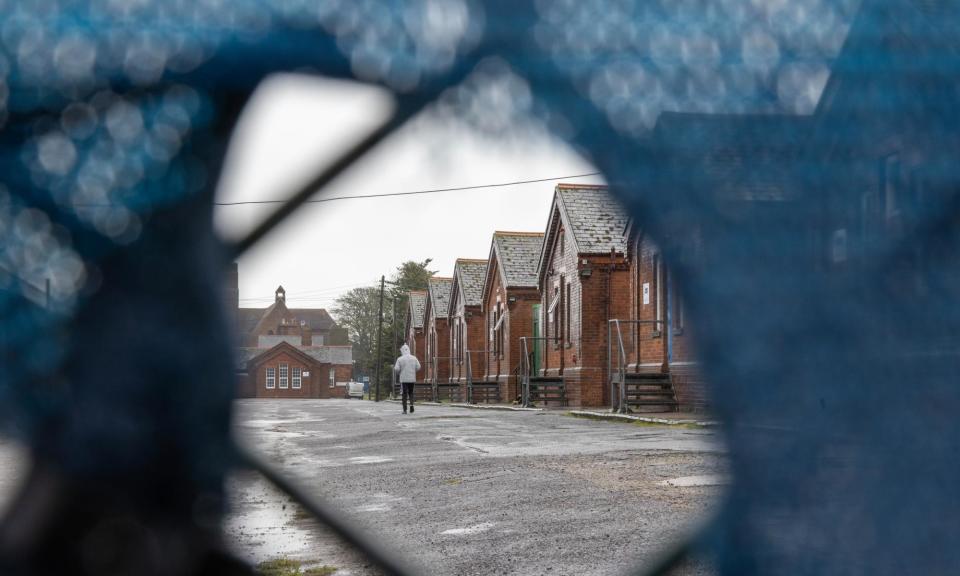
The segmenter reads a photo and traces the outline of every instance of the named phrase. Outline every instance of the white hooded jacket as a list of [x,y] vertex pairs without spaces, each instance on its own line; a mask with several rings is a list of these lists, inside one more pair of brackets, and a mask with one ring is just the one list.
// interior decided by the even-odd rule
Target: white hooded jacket
[[420,370],[421,365],[418,359],[411,354],[408,346],[405,343],[401,348],[401,355],[396,361],[394,368],[394,372],[398,374],[400,383],[416,382],[416,373]]

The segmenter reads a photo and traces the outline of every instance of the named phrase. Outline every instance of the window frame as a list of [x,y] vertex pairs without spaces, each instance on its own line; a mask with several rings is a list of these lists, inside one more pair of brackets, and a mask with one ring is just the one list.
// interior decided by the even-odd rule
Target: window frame
[[291,389],[299,390],[302,389],[302,368],[299,366],[294,366],[291,370]]
[[331,367],[328,372],[329,388],[335,388],[336,384],[336,377],[335,368]]
[[289,365],[286,363],[279,363],[278,368],[278,389],[289,389]]
[[266,366],[265,369],[265,389],[276,389],[276,368],[272,366]]

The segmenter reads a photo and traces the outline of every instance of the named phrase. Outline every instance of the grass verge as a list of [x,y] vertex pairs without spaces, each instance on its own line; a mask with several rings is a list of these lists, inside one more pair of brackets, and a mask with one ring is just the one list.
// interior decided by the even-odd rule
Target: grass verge
[[[336,572],[337,568],[326,565],[317,565],[314,563],[307,563],[297,560],[286,558],[277,558],[265,561],[257,565],[257,571],[263,576],[330,576]],[[307,564],[310,566],[305,568],[303,564]]]

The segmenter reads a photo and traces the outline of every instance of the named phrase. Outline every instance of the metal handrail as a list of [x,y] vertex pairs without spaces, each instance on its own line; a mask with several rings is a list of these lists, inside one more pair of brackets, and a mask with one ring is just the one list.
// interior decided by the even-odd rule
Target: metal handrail
[[469,405],[473,403],[473,393],[472,389],[473,383],[472,369],[471,350],[465,350],[466,364],[466,384],[467,382],[466,391],[466,401]]
[[521,406],[525,408],[533,407],[530,401],[530,380],[532,368],[530,361],[530,354],[527,340],[540,341],[540,340],[547,341],[552,339],[549,337],[520,337],[521,351],[521,366],[520,370],[521,382]]
[[[626,369],[628,362],[622,335],[621,324],[641,325],[646,324],[658,325],[664,323],[664,320],[632,320],[608,319],[607,355],[607,372],[610,384],[611,412],[624,414],[629,412],[626,402]],[[612,326],[616,326],[616,334],[618,349],[616,379],[614,377],[612,362],[611,346],[613,342]],[[640,359],[640,349],[638,345],[636,363],[639,367]],[[615,388],[619,388],[619,394],[615,395]],[[639,333],[637,337],[639,344]]]
[[[432,356],[431,359],[432,370],[431,372],[432,376],[430,384],[431,384],[432,402],[439,402],[439,389],[438,360],[451,360],[455,358],[451,356],[444,357]],[[448,373],[448,380],[450,376]]]

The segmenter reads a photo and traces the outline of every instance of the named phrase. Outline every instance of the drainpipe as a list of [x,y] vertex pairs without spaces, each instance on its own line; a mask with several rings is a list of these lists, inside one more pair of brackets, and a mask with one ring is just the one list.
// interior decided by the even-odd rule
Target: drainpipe
[[[610,366],[610,329],[611,311],[612,283],[615,260],[615,249],[611,247],[610,258],[610,263],[607,270],[606,287],[605,312],[605,321],[608,327],[607,334],[607,339],[605,343],[604,350],[607,366]],[[610,371],[609,367],[607,372],[603,377],[609,382]],[[611,406],[613,401],[611,396]]]

